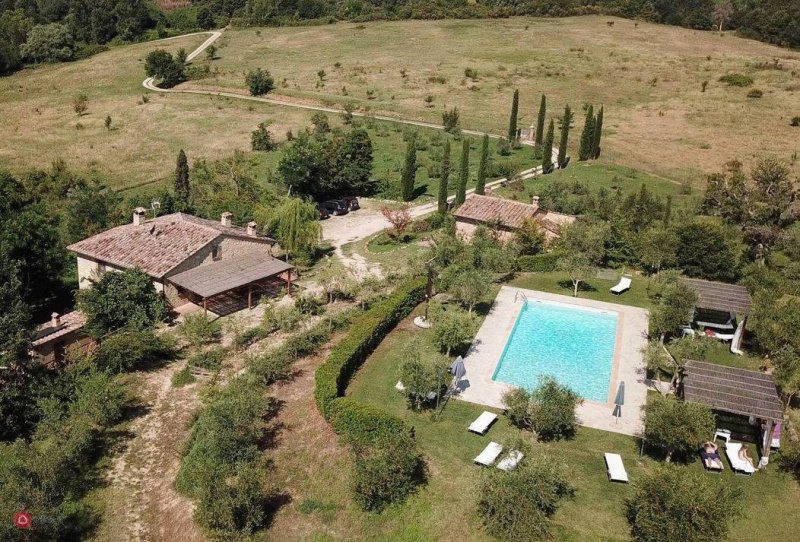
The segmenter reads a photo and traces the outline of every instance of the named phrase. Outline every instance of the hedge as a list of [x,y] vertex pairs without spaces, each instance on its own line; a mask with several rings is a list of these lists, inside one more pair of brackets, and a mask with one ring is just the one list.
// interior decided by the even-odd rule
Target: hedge
[[529,256],[521,256],[518,260],[519,270],[522,272],[551,272],[556,270],[558,261],[564,254],[559,251],[555,251]]
[[[354,321],[347,336],[336,345],[323,365],[315,372],[315,400],[320,413],[333,425],[334,429],[346,430],[357,427],[366,427],[374,414],[373,410],[352,407],[349,401],[341,402],[334,409],[333,404],[336,399],[343,396],[351,377],[392,328],[420,303],[424,296],[426,284],[423,279],[415,279],[402,283],[390,296],[374,305],[363,315]],[[402,426],[402,422],[397,419],[398,427]],[[357,418],[348,420],[333,418]],[[375,417],[382,423],[383,417]]]

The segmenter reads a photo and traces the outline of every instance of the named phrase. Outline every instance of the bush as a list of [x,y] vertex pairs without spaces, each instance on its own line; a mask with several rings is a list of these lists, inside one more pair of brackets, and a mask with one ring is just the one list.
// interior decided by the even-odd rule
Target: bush
[[452,351],[464,351],[471,342],[475,333],[477,326],[477,320],[475,316],[458,309],[439,311],[433,322],[433,341],[436,346],[449,357]]
[[506,409],[506,413],[512,423],[521,428],[534,430],[542,440],[549,440],[572,436],[575,431],[577,424],[575,409],[583,401],[577,394],[551,377],[543,377],[541,383],[532,393],[518,387],[506,393],[503,398]]
[[654,471],[643,474],[635,487],[635,493],[627,502],[629,520],[634,540],[638,542],[662,541],[702,542],[727,539],[730,522],[741,514],[741,487],[730,484],[719,483],[701,472],[680,469],[670,466],[662,466]]
[[460,117],[458,109],[454,107],[448,111],[442,112],[442,119],[445,132],[449,133],[453,135],[458,135],[460,132]]
[[413,492],[418,483],[424,480],[424,465],[421,455],[416,451],[414,442],[407,434],[401,433],[390,437],[384,435],[370,446],[356,444],[354,447],[351,485],[355,501],[365,510],[380,511],[391,503],[400,502]]
[[122,331],[109,336],[101,342],[94,356],[94,363],[98,368],[116,373],[129,371],[142,364],[159,362],[170,358],[174,354],[171,345],[150,331]]
[[20,46],[20,55],[29,62],[59,62],[71,60],[74,54],[74,39],[67,26],[57,23],[46,24],[34,26],[28,33],[26,42]]
[[764,94],[762,90],[758,89],[753,89],[748,92],[747,97],[750,98],[762,98]]
[[665,451],[667,462],[672,459],[673,454],[677,454],[685,458],[694,455],[702,444],[713,432],[716,425],[715,416],[707,405],[680,401],[672,397],[665,397],[658,395],[649,397],[644,412],[644,438],[647,444]]
[[[511,153],[511,146],[507,139],[501,137],[497,143],[496,150],[498,155],[503,156],[509,156]],[[510,175],[505,175],[506,178]]]
[[325,310],[324,303],[318,296],[311,294],[305,294],[296,297],[295,306],[302,315],[317,315],[322,314]]
[[507,473],[498,469],[487,469],[479,482],[477,509],[489,534],[502,541],[513,542],[524,542],[549,538],[551,517],[557,510],[562,499],[573,496],[575,491],[568,478],[563,466],[554,458],[543,455],[538,455],[531,459],[527,459],[513,471]]
[[727,84],[728,86],[745,87],[752,85],[754,81],[752,77],[737,73],[732,74],[728,74],[720,77],[719,81]]
[[552,272],[557,270],[558,262],[565,254],[560,251],[553,251],[545,253],[527,256],[520,256],[518,259],[518,267],[520,272]]
[[194,376],[191,371],[191,367],[188,365],[173,375],[171,381],[172,386],[178,388],[192,383],[196,380]]
[[269,122],[263,122],[258,125],[257,129],[252,132],[251,137],[251,147],[253,151],[260,151],[267,152],[277,150],[277,142],[272,138],[272,134],[269,130]]
[[324,417],[331,421],[331,404],[338,397],[342,396],[354,372],[381,341],[387,333],[421,301],[425,292],[425,282],[417,279],[408,281],[400,285],[394,293],[386,299],[376,304],[353,323],[347,336],[342,339],[331,352],[326,361],[315,373],[315,400],[318,408]]
[[220,369],[224,360],[228,353],[226,349],[222,347],[216,347],[193,355],[188,361],[188,366],[212,371],[216,371]]
[[206,315],[199,313],[190,314],[185,317],[184,321],[180,326],[179,332],[190,345],[197,347],[207,344],[220,341],[222,334],[222,329],[219,320],[211,320]]
[[266,94],[274,89],[274,82],[273,78],[268,71],[258,68],[255,70],[250,71],[246,74],[245,82],[252,96],[260,96]]
[[400,365],[398,377],[405,387],[404,393],[414,408],[420,409],[424,403],[432,401],[427,396],[432,392],[436,393],[438,398],[444,386],[450,379],[448,372],[449,366],[449,358],[438,355],[427,356],[420,342],[415,340],[408,347],[404,353],[404,360]]
[[800,127],[800,116],[796,116],[794,117],[793,117],[790,123],[791,126],[794,127]]

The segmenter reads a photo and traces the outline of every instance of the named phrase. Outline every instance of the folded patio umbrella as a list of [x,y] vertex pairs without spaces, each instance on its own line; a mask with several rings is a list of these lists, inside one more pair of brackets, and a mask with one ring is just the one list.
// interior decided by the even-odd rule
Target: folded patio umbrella
[[612,415],[616,417],[616,418],[620,418],[622,414],[621,409],[624,403],[624,392],[625,388],[624,385],[624,381],[621,381],[615,399],[615,407]]
[[462,356],[458,356],[449,369],[454,376],[456,381],[457,382],[466,375],[466,371]]

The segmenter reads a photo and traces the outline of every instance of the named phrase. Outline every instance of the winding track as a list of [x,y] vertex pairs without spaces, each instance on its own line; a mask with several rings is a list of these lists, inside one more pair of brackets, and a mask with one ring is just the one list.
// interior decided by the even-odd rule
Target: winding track
[[[340,249],[341,245],[359,240],[379,232],[388,227],[390,223],[379,214],[348,218],[346,226],[342,221],[325,221],[323,234],[335,247],[338,255],[344,260],[344,256]],[[264,103],[282,107],[287,107],[336,114],[342,114],[343,110],[330,107],[289,102],[274,98],[244,95],[230,92],[196,89],[164,89],[157,86],[153,77],[149,77],[141,83],[145,89],[155,92],[170,94],[189,94],[215,96]],[[384,115],[376,115],[355,111],[352,116],[367,117],[382,121],[439,130],[445,130],[442,125],[422,121],[410,120]],[[199,32],[158,40],[163,41],[199,35],[210,35],[207,40],[187,56],[187,62],[196,58],[223,35],[223,29],[214,31]],[[437,209],[436,202],[414,206],[410,210],[411,216],[415,218],[431,213]],[[540,175],[543,167],[538,166],[521,172],[519,177],[526,179]],[[473,130],[461,130],[465,134],[482,137],[486,135],[494,139],[500,139],[499,135]],[[485,184],[489,188],[506,183],[507,179],[503,178]],[[553,163],[557,163],[558,148],[553,147]],[[532,142],[523,140],[522,144],[532,146]],[[475,189],[469,189],[467,193],[472,194]],[[450,202],[455,197],[451,195]]]

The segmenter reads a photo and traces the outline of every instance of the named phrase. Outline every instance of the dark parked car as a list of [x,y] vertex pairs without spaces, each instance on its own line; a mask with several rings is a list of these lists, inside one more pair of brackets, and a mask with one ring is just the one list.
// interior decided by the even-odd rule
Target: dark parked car
[[340,215],[346,215],[349,211],[349,207],[347,203],[342,200],[331,200],[323,202],[319,205],[325,208],[330,214],[339,216]]
[[328,219],[330,217],[330,213],[329,212],[322,204],[318,204],[317,209],[318,209],[319,217],[320,220]]
[[360,210],[360,206],[357,197],[353,196],[347,196],[341,199],[347,204],[350,211]]

